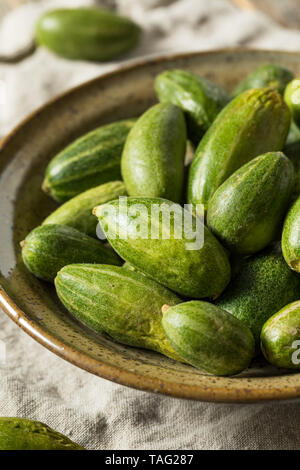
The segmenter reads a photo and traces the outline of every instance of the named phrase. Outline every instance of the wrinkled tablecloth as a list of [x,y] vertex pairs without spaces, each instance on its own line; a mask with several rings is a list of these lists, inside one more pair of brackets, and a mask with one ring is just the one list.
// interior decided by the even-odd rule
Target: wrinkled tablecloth
[[[55,356],[20,330],[4,313],[0,311],[0,345],[5,344],[6,362],[0,364],[0,416],[21,416],[42,421],[90,449],[300,449],[300,410],[298,403],[282,403],[251,405],[235,405],[213,404],[181,400],[134,390],[103,380],[83,371]],[[143,26],[145,32],[142,44],[125,59],[131,60],[147,54],[160,54],[171,51],[188,51],[230,46],[247,46],[273,49],[300,50],[300,32],[284,29],[262,14],[254,11],[242,12],[225,0],[128,0],[84,1],[42,0],[38,3],[29,4],[9,14],[0,25],[0,56],[11,55],[28,48],[32,40],[33,25],[39,15],[47,9],[60,6],[100,4],[115,8],[121,13],[129,15]],[[34,54],[18,64],[0,64],[0,137],[5,134],[32,110],[60,92],[118,66],[118,62],[103,65],[66,61],[51,54],[43,49],[37,49]]]

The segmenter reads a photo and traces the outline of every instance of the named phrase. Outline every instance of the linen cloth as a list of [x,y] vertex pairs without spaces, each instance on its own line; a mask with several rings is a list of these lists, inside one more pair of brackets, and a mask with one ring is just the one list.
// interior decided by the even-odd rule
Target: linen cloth
[[[6,345],[6,362],[0,365],[0,416],[19,416],[42,421],[90,449],[300,449],[300,425],[299,404],[285,403],[250,405],[210,404],[176,399],[133,390],[96,377],[62,360],[41,346],[20,330],[4,313],[0,311],[0,338]],[[7,16],[0,25],[0,56],[14,54],[27,48],[31,42],[34,23],[42,12],[53,7],[101,4],[128,15],[141,24],[145,31],[141,45],[125,59],[132,59],[148,54],[159,54],[171,51],[186,51],[245,45],[255,47],[291,50],[300,50],[300,32],[281,28],[260,12],[242,12],[225,0],[110,0],[99,2],[92,0],[78,1],[44,0],[20,8]],[[103,65],[69,61],[56,57],[43,49],[37,49],[32,56],[15,65],[0,64],[0,137],[5,134],[32,110],[58,93],[116,67],[118,62]]]

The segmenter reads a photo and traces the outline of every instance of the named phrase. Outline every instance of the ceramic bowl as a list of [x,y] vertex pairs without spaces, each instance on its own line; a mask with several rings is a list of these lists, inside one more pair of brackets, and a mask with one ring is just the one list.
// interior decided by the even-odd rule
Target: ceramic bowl
[[77,366],[103,378],[131,387],[178,397],[217,402],[255,402],[265,400],[294,399],[300,397],[300,373],[290,373],[270,367],[262,360],[241,375],[231,378],[220,378],[204,375],[195,368],[172,361],[158,354],[121,345],[95,334],[75,321],[63,308],[57,298],[53,287],[34,278],[22,265],[19,242],[55,208],[54,204],[40,189],[46,165],[55,154],[74,139],[97,126],[124,118],[139,115],[156,101],[153,86],[155,76],[167,68],[181,68],[195,72],[225,86],[229,91],[254,68],[266,62],[275,62],[285,65],[300,76],[300,55],[295,53],[235,50],[177,55],[145,60],[122,67],[118,70],[84,84],[50,102],[29,117],[2,142],[0,153],[0,222],[1,232],[0,255],[0,304],[5,312],[25,331],[48,349]]

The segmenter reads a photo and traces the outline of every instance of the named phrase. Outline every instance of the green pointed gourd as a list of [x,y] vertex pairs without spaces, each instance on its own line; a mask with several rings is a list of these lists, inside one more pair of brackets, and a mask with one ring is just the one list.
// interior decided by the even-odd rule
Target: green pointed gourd
[[195,157],[190,168],[188,186],[188,202],[193,205],[202,204],[206,210],[210,199],[221,184],[239,168],[254,158],[267,152],[282,150],[290,127],[290,113],[280,94],[275,90],[268,88],[267,89],[249,90],[240,95],[227,105],[218,116],[200,143],[196,151]]
[[162,317],[161,309],[164,304],[170,302],[171,306],[181,302],[179,298],[159,284],[136,272],[113,266],[76,264],[67,266],[60,271],[55,280],[55,285],[58,296],[66,308],[80,321],[98,333],[105,333],[117,342],[128,345],[156,351],[174,359],[180,359],[171,347],[162,329],[161,322]]
[[106,61],[111,60],[125,53],[135,47],[139,40],[141,34],[141,30],[139,26],[129,19],[102,8],[78,8],[74,9],[58,9],[47,12],[38,20],[36,27],[36,39],[37,43],[44,46],[60,56],[74,60]]
[[121,179],[121,170],[120,165],[122,152],[128,134],[135,122],[134,118],[102,126],[86,134],[69,145],[51,160],[46,170],[44,181],[42,187],[45,192],[59,202],[63,203],[85,191],[105,183]]
[[294,79],[294,74],[290,70],[283,66],[278,64],[263,64],[246,77],[246,79],[237,86],[234,91],[234,96],[238,95],[249,89],[256,89],[268,87],[274,88],[276,90],[282,95],[283,95],[286,87],[290,81]]
[[38,227],[29,233],[22,243],[21,241],[23,261],[29,271],[37,277],[47,281],[52,282],[61,268],[66,265],[74,263],[104,263],[116,265],[121,265],[121,260],[117,255],[100,241],[86,235],[71,227],[55,224],[51,225],[45,225]]
[[285,221],[284,226],[282,237],[282,249],[284,257],[286,261],[291,269],[300,273],[300,195],[290,209],[288,213]]
[[216,85],[207,79],[185,70],[176,69],[172,70],[167,70],[157,76],[155,82],[155,90],[160,102],[164,102],[171,103],[178,106],[184,111],[186,118],[189,139],[197,146],[204,134],[209,128],[221,110],[230,100],[229,94],[221,87]]
[[297,301],[286,306],[268,320],[263,327],[261,334],[261,348],[264,355],[268,362],[277,367],[291,369],[300,369],[300,301]]
[[100,204],[103,204],[119,197],[127,195],[124,183],[120,181],[114,181],[96,187],[82,193],[66,202],[57,209],[44,220],[43,225],[54,224],[66,225],[75,228],[81,232],[93,237],[96,237],[96,229],[98,222],[97,218],[92,213],[94,207]]
[[221,242],[233,253],[244,256],[253,254],[263,249],[278,237],[291,197],[294,186],[294,169],[291,161],[281,152],[271,152],[254,159],[239,169],[219,187],[210,200],[208,205],[207,220],[208,226]]
[[181,200],[183,190],[184,170],[184,163],[186,147],[186,124],[181,109],[173,105],[167,103],[153,106],[140,117],[129,134],[123,151],[121,164],[122,176],[129,196],[156,197],[162,197],[177,202]]
[[297,126],[300,126],[300,79],[296,79],[292,80],[286,88],[284,96],[286,102],[290,109],[293,118]]
[[0,420],[0,450],[10,451],[11,450],[85,450],[83,447],[72,441],[64,435],[52,429],[44,423],[39,422],[22,418],[12,417],[2,417]]
[[259,351],[260,333],[265,322],[274,314],[286,305],[300,298],[300,276],[288,267],[282,255],[280,248],[280,244],[276,244],[257,255],[251,257],[241,262],[239,269],[234,278],[220,298],[216,300],[216,305],[232,314],[250,328],[256,340],[257,354]]
[[164,331],[170,343],[179,356],[189,363],[206,373],[221,376],[228,376],[238,374],[248,367],[254,356],[254,339],[250,330],[244,324],[229,313],[207,302],[193,301],[171,307],[167,306],[163,307],[163,318],[162,323]]
[[94,212],[98,218],[102,229],[113,248],[123,259],[148,276],[179,294],[195,298],[218,297],[227,285],[230,279],[230,266],[227,254],[219,242],[203,224],[202,220],[195,217],[179,205],[160,198],[127,198],[122,205],[117,200],[95,208]]

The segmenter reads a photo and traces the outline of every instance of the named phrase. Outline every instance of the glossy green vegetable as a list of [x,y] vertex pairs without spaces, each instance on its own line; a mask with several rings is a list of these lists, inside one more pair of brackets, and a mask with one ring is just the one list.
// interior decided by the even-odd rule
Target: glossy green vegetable
[[154,198],[128,198],[127,204],[121,205],[116,201],[97,207],[95,213],[99,219],[102,229],[106,235],[108,240],[118,254],[136,268],[162,284],[180,294],[194,298],[217,297],[224,290],[230,279],[230,266],[226,252],[218,241],[203,224],[201,220],[194,217],[180,206],[164,199]]
[[188,187],[188,202],[193,205],[202,204],[206,210],[210,199],[221,184],[239,168],[257,156],[270,151],[278,151],[283,148],[290,126],[290,113],[282,98],[274,89],[266,89],[245,91],[224,108],[218,116],[198,146],[190,171]]
[[209,227],[221,242],[233,252],[240,255],[248,255],[256,253],[264,248],[277,238],[290,201],[292,192],[294,188],[294,170],[291,161],[282,153],[271,152],[254,159],[239,169],[216,190],[208,205],[207,222]]
[[164,331],[170,343],[175,351],[187,362],[207,373],[222,376],[234,375],[242,371],[248,367],[254,355],[254,339],[250,330],[241,322],[232,315],[210,303],[197,301],[192,301],[171,307],[165,306],[163,309],[163,319],[162,323]]
[[144,113],[129,133],[122,156],[121,166],[122,174],[128,194],[132,196],[155,197],[163,197],[176,202],[180,201],[182,196],[186,142],[186,127],[183,113],[180,108],[167,103],[156,105]]
[[261,348],[266,359],[272,364],[278,367],[292,369],[300,369],[300,300],[285,307],[269,319],[265,324],[262,330],[261,337]]
[[80,60],[103,61],[111,60],[127,52],[137,45],[141,34],[141,30],[139,26],[129,19],[118,15],[108,10],[97,8],[79,8],[75,9],[59,9],[46,12],[39,20],[36,27],[36,39],[37,43],[46,47],[58,55],[71,59]]
[[284,96],[285,100],[291,111],[292,116],[297,126],[300,126],[300,79],[294,79],[286,88]]
[[300,276],[292,271],[290,269],[285,262],[280,250],[280,246],[276,244],[259,254],[243,261],[238,272],[223,295],[217,300],[216,304],[221,308],[231,313],[247,325],[251,330],[256,340],[258,351],[261,330],[265,322],[275,313],[289,303],[299,299],[300,297]]
[[121,171],[120,167],[121,157],[126,138],[135,121],[133,119],[113,123],[101,127],[83,136],[64,149],[55,157],[51,161],[46,170],[45,178],[43,184],[43,190],[48,193],[55,199],[60,202],[64,202],[89,189],[105,183],[121,179]]
[[21,243],[22,249],[22,256],[24,263],[30,272],[39,278],[47,281],[52,282],[56,276],[57,273],[63,266],[74,263],[104,263],[108,264],[121,265],[121,261],[118,256],[101,242],[82,233],[71,227],[60,225],[45,225],[36,228],[27,235],[26,239]]
[[0,418],[0,450],[80,450],[84,450],[84,448],[72,441],[64,435],[55,431],[45,424],[39,422],[21,418],[6,417],[4,418]]
[[43,223],[43,225],[50,224],[57,224],[70,226],[92,237],[96,237],[96,228],[98,221],[96,217],[92,214],[94,207],[100,204],[103,204],[119,197],[127,195],[124,183],[120,181],[114,181],[96,187],[86,191],[73,198],[65,203],[48,216]]
[[300,273],[300,195],[291,208],[287,216],[284,224],[284,228],[282,238],[282,248],[284,257],[291,269]]
[[97,265],[83,265],[78,264],[67,266],[60,271],[56,277],[55,284],[58,296],[64,305],[76,318],[96,332],[108,334],[112,339],[124,344],[153,350],[175,359],[179,359],[164,335],[161,324],[162,315],[161,308],[166,303],[173,305],[181,301],[177,296],[154,281],[147,278],[139,273],[113,266]]
[[238,85],[234,91],[234,95],[236,96],[242,93],[247,90],[252,89],[258,89],[262,88],[269,87],[273,88],[283,95],[286,87],[290,81],[294,79],[294,74],[288,69],[278,64],[264,64],[255,70],[242,82]]
[[209,128],[222,108],[230,101],[230,97],[226,91],[221,87],[214,84],[210,81],[193,73],[183,70],[176,69],[165,71],[156,77],[155,84],[155,90],[158,97],[161,102],[167,102],[181,107],[185,113],[187,121],[188,135],[194,145],[198,145],[204,134]]

